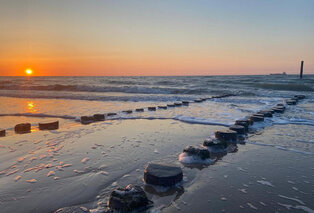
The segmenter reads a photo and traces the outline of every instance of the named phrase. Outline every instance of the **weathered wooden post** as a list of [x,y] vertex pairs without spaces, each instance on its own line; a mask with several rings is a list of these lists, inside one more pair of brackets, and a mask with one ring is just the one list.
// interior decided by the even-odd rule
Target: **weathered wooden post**
[[301,61],[300,75],[300,79],[302,79],[303,75],[303,67],[304,61]]

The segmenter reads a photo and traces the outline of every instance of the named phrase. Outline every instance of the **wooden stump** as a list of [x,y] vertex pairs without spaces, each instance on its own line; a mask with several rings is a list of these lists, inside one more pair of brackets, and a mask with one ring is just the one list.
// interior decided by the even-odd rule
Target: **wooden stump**
[[151,111],[156,111],[156,107],[148,107],[148,110]]
[[223,130],[219,131],[216,131],[215,133],[215,137],[220,140],[222,141],[233,142],[237,141],[237,132],[232,130]]
[[5,137],[6,135],[6,130],[2,129],[0,129],[0,137]]
[[117,113],[107,113],[107,116],[113,116],[117,115]]
[[235,125],[240,125],[244,127],[246,132],[247,130],[248,132],[248,128],[251,122],[249,121],[251,120],[236,120],[235,123]]
[[284,107],[273,107],[275,108],[271,108],[277,113],[282,113],[286,110],[285,109]]
[[287,100],[286,103],[288,105],[296,105],[297,103],[297,101],[293,100]]
[[105,119],[105,115],[103,114],[94,114],[93,117],[95,121],[104,121]]
[[235,131],[239,134],[245,134],[246,131],[244,126],[240,125],[232,125],[234,126],[230,126],[229,129]]
[[31,131],[31,124],[29,123],[20,123],[22,124],[17,124],[14,129],[15,129],[15,132],[19,134],[30,133]]
[[174,165],[159,163],[151,163],[146,166],[144,174],[144,181],[149,184],[163,186],[173,186],[178,183],[182,181],[183,177],[183,174],[181,168]]
[[182,101],[182,104],[186,106],[189,105],[189,101]]
[[201,99],[197,99],[193,101],[197,103],[203,102],[203,100]]
[[133,185],[129,185],[125,188],[119,188],[115,190],[111,193],[109,198],[108,205],[111,211],[118,212],[139,212],[144,209],[151,203],[148,199],[145,192],[144,191],[140,186]]
[[166,111],[167,107],[168,106],[158,106],[159,109],[165,109]]
[[255,122],[259,122],[264,121],[264,117],[260,116],[256,116],[252,115],[250,118],[251,120]]
[[193,156],[198,157],[202,160],[206,160],[206,159],[210,158],[210,154],[209,150],[203,147],[193,146],[187,146],[183,151],[183,152],[188,154],[189,156]]
[[144,112],[144,109],[143,108],[139,108],[134,110],[137,112]]
[[89,124],[94,122],[95,121],[93,116],[82,116],[80,120],[82,124]]
[[214,139],[210,138],[209,139],[205,139],[203,143],[203,146],[210,147],[222,148],[226,148],[227,147],[227,143],[219,140],[218,139]]
[[55,130],[59,128],[59,121],[54,121],[56,122],[43,123],[39,123],[39,129],[42,130]]
[[295,95],[294,97],[300,100],[303,99],[305,99],[305,95]]
[[258,112],[258,114],[262,114],[264,118],[265,117],[273,117],[273,115],[272,115],[274,111],[263,110],[263,111]]
[[256,113],[251,116],[253,116],[264,117],[264,114],[260,113]]

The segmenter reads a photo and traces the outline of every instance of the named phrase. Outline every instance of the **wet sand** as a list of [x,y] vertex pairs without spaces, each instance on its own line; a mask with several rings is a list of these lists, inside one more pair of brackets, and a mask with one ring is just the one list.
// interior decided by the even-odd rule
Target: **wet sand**
[[[1,176],[0,180],[1,188],[0,201],[3,212],[52,212],[62,207],[75,205],[88,208],[94,212],[102,212],[106,209],[106,205],[110,192],[117,187],[124,187],[129,184],[137,184],[143,186],[149,197],[155,204],[148,212],[218,212],[222,211],[231,212],[251,212],[255,211],[268,212],[313,212],[314,175],[313,152],[313,126],[305,126],[308,134],[302,139],[309,142],[302,148],[303,152],[296,152],[279,147],[274,144],[261,146],[253,143],[281,141],[280,134],[293,134],[293,129],[299,134],[302,125],[291,125],[287,132],[282,132],[282,126],[267,127],[249,136],[248,143],[238,146],[237,152],[230,153],[218,159],[213,165],[193,167],[182,165],[178,160],[178,156],[187,145],[201,145],[204,139],[213,134],[215,130],[224,129],[222,126],[190,124],[172,120],[142,120],[120,120],[100,122],[85,126],[81,125],[65,126],[55,131],[40,131],[22,135],[12,135],[0,139],[0,160]],[[170,162],[182,167],[184,175],[184,179],[182,185],[172,189],[157,192],[151,186],[144,186],[143,175],[146,163],[153,162]],[[285,143],[296,140],[295,137],[285,137]]]
[[193,180],[193,184],[185,187],[185,193],[162,212],[170,212],[313,212],[314,207],[313,203],[314,183],[314,177],[313,156],[303,155],[296,153],[289,153],[268,147],[258,147],[248,144],[240,147],[238,153],[230,153],[217,162],[213,165],[201,170],[193,169],[188,172],[194,172],[198,173],[197,177]]

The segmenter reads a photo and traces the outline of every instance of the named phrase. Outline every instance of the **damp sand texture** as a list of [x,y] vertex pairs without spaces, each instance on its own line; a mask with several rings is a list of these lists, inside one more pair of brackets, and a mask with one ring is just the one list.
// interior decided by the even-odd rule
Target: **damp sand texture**
[[[269,140],[274,141],[281,141],[282,125],[275,130],[266,128],[259,134],[250,138],[250,143],[243,145],[238,145],[238,151],[234,153],[229,153],[217,160],[214,164],[201,167],[186,167],[178,163],[178,156],[184,147],[190,144],[197,144],[210,133],[221,127],[213,126],[193,125],[165,120],[132,120],[128,121],[114,121],[105,125],[99,123],[87,126],[78,126],[66,131],[46,132],[37,132],[26,135],[22,139],[18,136],[7,137],[6,141],[1,141],[1,168],[5,168],[1,177],[1,201],[4,212],[51,212],[65,206],[79,205],[91,209],[96,209],[105,205],[111,191],[119,186],[125,186],[130,183],[145,186],[142,180],[146,163],[153,161],[160,161],[173,162],[182,167],[184,175],[182,186],[165,192],[156,190],[148,186],[144,187],[148,196],[154,203],[153,209],[161,209],[165,212],[181,211],[186,212],[196,209],[201,212],[205,212],[209,209],[215,212],[223,210],[230,211],[237,209],[248,212],[255,208],[261,211],[292,211],[299,208],[308,208],[313,209],[312,202],[314,169],[313,164],[313,155],[281,149],[274,145],[267,146],[255,145],[258,141]],[[304,126],[296,125],[290,125],[286,134],[295,134]],[[310,143],[306,146],[313,150],[313,145]]]

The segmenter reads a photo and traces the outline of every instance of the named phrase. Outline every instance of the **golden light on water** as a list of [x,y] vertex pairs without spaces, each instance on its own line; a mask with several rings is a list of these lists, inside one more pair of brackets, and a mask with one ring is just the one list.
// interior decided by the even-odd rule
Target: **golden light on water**
[[27,102],[27,106],[28,112],[29,112],[33,113],[37,111],[36,106],[36,104],[34,102],[30,101]]
[[27,75],[32,75],[33,73],[34,72],[30,69],[26,69],[25,72]]

